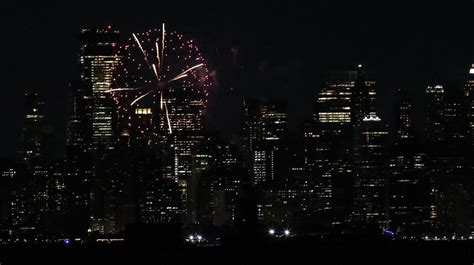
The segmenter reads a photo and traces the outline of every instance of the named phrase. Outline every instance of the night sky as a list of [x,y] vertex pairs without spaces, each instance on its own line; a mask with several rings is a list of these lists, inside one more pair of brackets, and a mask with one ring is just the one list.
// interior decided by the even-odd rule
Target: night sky
[[290,127],[294,133],[302,122],[311,117],[314,100],[322,81],[321,77],[325,70],[351,68],[360,63],[366,68],[375,72],[377,77],[378,108],[380,116],[390,124],[394,91],[399,87],[408,89],[414,98],[418,122],[422,112],[424,87],[436,75],[450,88],[459,88],[469,66],[473,61],[474,1],[357,1],[252,1],[248,3],[241,1],[136,1],[32,1],[2,2],[0,21],[2,28],[1,54],[2,92],[0,107],[0,118],[3,125],[0,134],[0,156],[13,157],[18,146],[22,122],[23,96],[26,91],[39,91],[46,100],[48,121],[56,137],[57,155],[62,153],[67,113],[68,83],[78,79],[77,67],[78,35],[80,28],[89,25],[110,25],[121,30],[126,35],[157,27],[164,21],[168,28],[188,34],[197,39],[219,81],[212,93],[208,121],[211,128],[220,130],[227,135],[238,133],[239,101],[245,97],[269,97],[289,102]]

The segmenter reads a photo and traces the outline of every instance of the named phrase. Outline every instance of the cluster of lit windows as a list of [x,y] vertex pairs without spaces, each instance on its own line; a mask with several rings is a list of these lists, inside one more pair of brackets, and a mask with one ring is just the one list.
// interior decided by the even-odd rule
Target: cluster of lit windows
[[318,114],[319,122],[328,123],[347,123],[351,121],[350,112],[319,112]]
[[8,177],[12,178],[15,177],[16,173],[16,170],[12,169],[9,169],[2,172],[2,177]]
[[152,112],[151,108],[136,108],[135,110],[135,114],[140,115],[151,115],[152,113]]
[[435,93],[440,94],[444,93],[444,87],[441,85],[437,85],[433,86],[427,86],[426,93]]

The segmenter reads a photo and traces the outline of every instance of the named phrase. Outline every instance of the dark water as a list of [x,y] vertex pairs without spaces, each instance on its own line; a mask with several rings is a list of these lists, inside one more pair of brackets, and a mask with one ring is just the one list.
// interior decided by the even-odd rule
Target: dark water
[[68,245],[56,244],[48,245],[0,246],[0,265],[17,264],[293,264],[457,264],[474,264],[474,241],[404,241],[361,239],[321,240],[307,239],[284,239],[286,240],[249,241],[236,241],[219,246],[204,246],[196,247],[190,246],[168,247],[164,246],[158,247],[151,242],[140,245],[130,245],[118,243],[113,244],[89,245]]

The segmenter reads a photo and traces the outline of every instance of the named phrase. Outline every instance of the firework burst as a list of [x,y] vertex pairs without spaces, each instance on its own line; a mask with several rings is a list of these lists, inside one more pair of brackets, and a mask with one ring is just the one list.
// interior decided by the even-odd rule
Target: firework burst
[[172,133],[172,123],[168,107],[167,95],[175,91],[182,90],[189,97],[202,101],[204,106],[207,101],[208,89],[211,85],[208,70],[205,65],[204,59],[194,41],[176,32],[166,32],[164,23],[160,29],[155,29],[140,33],[133,33],[126,43],[120,47],[118,54],[120,59],[114,79],[115,88],[107,91],[111,93],[118,106],[119,116],[123,119],[129,120],[127,125],[130,126],[131,111],[134,107],[147,102],[158,106],[165,117],[168,132]]

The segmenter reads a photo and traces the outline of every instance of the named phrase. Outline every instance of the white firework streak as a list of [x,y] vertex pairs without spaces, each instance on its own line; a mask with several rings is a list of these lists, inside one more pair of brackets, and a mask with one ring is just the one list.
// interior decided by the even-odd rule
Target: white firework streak
[[164,56],[165,40],[165,25],[166,24],[162,23],[162,39],[161,56],[161,67],[163,64],[164,60]]
[[161,68],[160,50],[158,42],[158,39],[155,43],[156,50],[156,54],[157,60],[158,68]]
[[147,92],[135,99],[130,105],[131,106],[132,106],[140,100],[142,99],[154,91],[155,90],[151,90]]
[[188,76],[187,74],[183,74],[185,75],[180,75],[175,77],[167,82],[168,83],[178,80],[184,78]]
[[169,133],[172,134],[172,129],[169,116],[168,108],[165,100],[164,102],[165,111],[168,127]]
[[103,92],[108,93],[117,92],[126,91],[135,91],[144,89],[142,88],[116,88],[114,89],[110,89]]
[[159,70],[158,72],[157,68],[155,64],[152,64],[152,68],[156,77],[158,83],[159,81],[160,78],[159,77]]
[[140,49],[148,66],[151,68],[151,67],[146,54],[139,40],[135,34],[133,32],[132,34]]
[[176,76],[180,76],[185,74],[193,70],[194,69],[195,69],[204,65],[205,64],[201,63],[199,64],[198,64],[194,66],[193,66],[179,74]]

